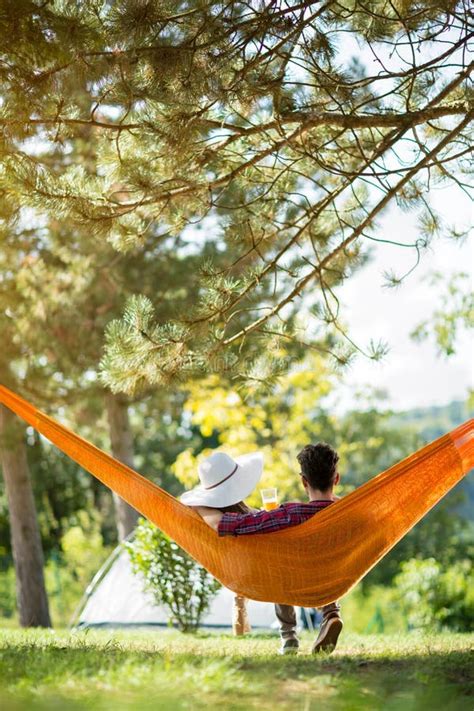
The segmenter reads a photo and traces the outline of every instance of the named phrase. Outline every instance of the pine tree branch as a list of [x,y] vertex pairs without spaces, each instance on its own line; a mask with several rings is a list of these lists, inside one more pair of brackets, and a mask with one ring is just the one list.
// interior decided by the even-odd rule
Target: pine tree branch
[[[240,136],[252,135],[280,128],[284,125],[300,124],[298,131],[305,131],[321,126],[331,126],[349,129],[384,128],[395,127],[414,126],[449,116],[455,116],[466,113],[467,107],[465,103],[459,102],[450,106],[441,106],[422,109],[416,111],[400,113],[391,112],[355,115],[332,112],[323,112],[316,114],[312,112],[297,111],[281,115],[277,120],[249,127],[242,127],[228,122],[204,118],[195,120],[191,119],[192,123],[205,127],[223,129],[234,132]],[[53,117],[19,119],[0,119],[0,127],[20,125],[69,126],[85,126],[101,128],[118,132],[126,130],[151,129],[156,129],[149,121],[126,123],[114,123],[101,121],[94,119],[76,119],[57,116]],[[276,150],[280,147],[294,138],[294,134],[276,144],[271,150]],[[269,154],[265,152],[262,157]]]
[[474,119],[474,111],[468,113],[464,120],[451,131],[420,161],[394,186],[388,191],[384,197],[371,211],[363,221],[338,247],[325,257],[321,261],[317,266],[301,279],[297,283],[287,296],[272,308],[269,313],[249,324],[232,336],[222,341],[222,346],[227,346],[243,338],[257,329],[278,313],[288,304],[301,294],[309,282],[325,268],[339,254],[364,232],[379,212],[384,209],[393,197],[422,169],[433,160],[440,151]]
[[324,113],[317,115],[300,111],[281,116],[281,121],[286,124],[297,123],[302,124],[308,129],[322,125],[327,125],[351,129],[399,127],[407,126],[412,127],[428,121],[466,113],[467,107],[465,103],[460,102],[450,106],[446,106],[427,108],[412,112],[396,113],[392,112],[360,115],[347,114]]
[[[294,246],[318,216],[347,189],[359,177],[360,173],[351,176],[334,190],[316,204],[310,206],[298,220],[300,223],[305,215],[310,217],[305,223],[299,224],[295,233],[258,275],[248,283],[246,287],[229,302],[224,309],[219,309],[198,319],[189,319],[185,323],[201,323],[228,312],[252,291],[265,276],[275,269],[283,256]],[[385,136],[382,142],[368,158],[360,168],[361,172],[376,161],[388,150],[396,144],[411,127],[407,126],[400,129],[396,129]],[[472,65],[462,72],[440,91],[430,102],[426,108],[431,109],[438,103],[446,98],[464,79],[472,69]],[[276,232],[268,237],[273,238]]]

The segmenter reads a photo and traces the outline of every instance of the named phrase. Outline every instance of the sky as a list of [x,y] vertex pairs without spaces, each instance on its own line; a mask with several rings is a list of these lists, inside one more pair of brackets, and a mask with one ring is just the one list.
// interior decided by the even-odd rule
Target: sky
[[[339,291],[344,308],[344,321],[350,325],[350,336],[361,345],[367,345],[370,339],[387,341],[391,350],[380,363],[375,363],[360,355],[347,372],[340,399],[344,408],[349,408],[354,391],[368,385],[388,391],[387,405],[397,410],[434,405],[443,405],[457,399],[465,400],[469,389],[474,387],[474,337],[465,330],[458,335],[456,354],[448,358],[438,355],[433,339],[422,343],[415,343],[409,335],[413,328],[431,315],[438,305],[437,288],[427,284],[426,277],[431,271],[440,271],[448,275],[458,271],[466,271],[473,275],[474,247],[472,239],[461,244],[445,239],[437,239],[423,256],[420,266],[396,289],[382,288],[384,271],[391,269],[396,273],[404,272],[414,263],[412,251],[390,245],[376,245],[371,262],[348,280]],[[459,189],[452,187],[440,190],[431,199],[435,208],[449,222],[465,227],[474,224],[474,211],[472,203]],[[380,223],[379,233],[382,238],[408,242],[415,241],[417,234],[415,217],[408,216],[395,207],[387,211]]]

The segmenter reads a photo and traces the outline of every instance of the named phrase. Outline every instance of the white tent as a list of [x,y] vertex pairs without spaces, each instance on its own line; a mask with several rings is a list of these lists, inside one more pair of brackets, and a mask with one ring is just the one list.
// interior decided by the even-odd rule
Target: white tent
[[[88,627],[169,626],[169,615],[165,607],[156,605],[151,594],[144,590],[143,578],[133,573],[128,553],[119,545],[95,576],[88,587],[83,600],[75,616],[73,625],[81,628]],[[232,612],[233,592],[222,587],[210,604],[210,609],[200,625],[207,628],[232,628]],[[263,629],[277,628],[273,604],[248,601],[248,612],[252,628]]]

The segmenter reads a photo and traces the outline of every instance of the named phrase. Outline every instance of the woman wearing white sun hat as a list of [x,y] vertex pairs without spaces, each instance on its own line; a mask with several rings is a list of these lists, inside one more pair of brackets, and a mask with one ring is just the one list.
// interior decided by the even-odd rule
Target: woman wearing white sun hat
[[233,458],[223,451],[216,451],[199,463],[198,470],[200,485],[184,493],[181,497],[181,502],[189,506],[215,508],[220,509],[235,505],[241,502],[254,490],[260,479],[263,471],[263,455],[259,451]]
[[[242,501],[250,495],[257,485],[263,472],[263,456],[260,452],[256,452],[240,456],[235,459],[223,452],[215,451],[198,465],[198,470],[200,485],[182,495],[181,502],[195,508],[208,524],[212,525],[212,520],[215,513],[225,512],[246,513],[252,510]],[[245,598],[236,595],[234,599],[233,617],[233,630],[236,635],[243,635],[251,630],[247,614]]]

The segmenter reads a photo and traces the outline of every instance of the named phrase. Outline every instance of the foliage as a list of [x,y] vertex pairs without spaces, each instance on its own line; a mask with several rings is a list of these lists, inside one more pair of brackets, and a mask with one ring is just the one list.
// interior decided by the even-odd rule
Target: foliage
[[54,626],[65,626],[69,624],[77,607],[93,577],[109,555],[111,548],[105,545],[102,537],[99,517],[96,512],[79,511],[77,517],[77,524],[68,529],[61,540],[61,550],[51,554],[45,568],[46,584]]
[[401,571],[394,580],[410,626],[414,628],[429,628],[439,630],[445,628],[461,631],[471,631],[474,625],[474,570],[472,560],[462,558],[445,569],[434,557],[425,560],[411,559],[401,563]]
[[444,570],[459,560],[472,555],[474,548],[474,525],[472,520],[467,520],[458,509],[463,497],[455,490],[449,494],[413,528],[367,576],[363,581],[363,586],[367,587],[376,584],[392,584],[403,562],[415,557],[435,557],[439,564]]
[[400,603],[397,588],[393,585],[380,585],[375,584],[368,586],[358,585],[342,598],[341,602],[345,633],[370,634],[396,634],[402,631],[408,631],[406,615]]
[[184,632],[196,631],[214,596],[221,586],[206,570],[199,565],[172,540],[152,524],[142,519],[136,529],[133,542],[124,544],[129,553],[134,572],[143,576],[146,588],[152,593],[157,604],[164,605],[169,611],[173,622]]
[[[105,546],[101,535],[99,517],[95,512],[89,513],[84,510],[75,512],[76,524],[67,529],[59,542],[59,547],[48,551],[48,556],[44,568],[45,580],[52,620],[55,626],[64,627],[70,623],[72,616],[84,594],[85,589],[110,552],[110,547]],[[0,618],[16,620],[16,603],[15,576],[13,566],[7,564],[0,567]]]
[[103,542],[98,525],[97,516],[91,520],[89,514],[82,510],[79,517],[79,525],[71,527],[65,534],[61,541],[65,564],[72,570],[77,578],[84,587],[90,580],[91,574],[96,572],[97,560],[103,553]]
[[468,397],[466,401],[454,401],[446,405],[415,408],[402,412],[393,413],[392,420],[395,426],[403,426],[410,425],[417,429],[424,441],[430,441],[439,437],[461,424],[472,416],[473,408]]
[[434,339],[439,354],[450,356],[456,353],[456,341],[459,331],[463,329],[471,329],[474,325],[474,296],[471,284],[472,280],[470,275],[465,272],[456,272],[447,279],[439,271],[430,275],[430,285],[439,292],[441,291],[441,296],[438,301],[439,305],[428,319],[418,324],[411,334],[412,338],[417,341],[423,341],[430,337]]
[[[334,288],[360,265],[377,233],[377,218],[389,204],[419,213],[419,236],[411,243],[400,242],[412,250],[415,263],[436,234],[451,234],[428,201],[431,187],[451,182],[465,189],[470,101],[466,45],[470,37],[470,14],[465,2],[371,3],[249,3],[238,0],[186,1],[180,4],[130,0],[115,4],[87,0],[51,3],[7,0],[0,21],[4,69],[0,74],[1,178],[4,200],[2,241],[15,241],[15,229],[40,245],[37,254],[27,249],[22,277],[28,282],[28,266],[43,276],[59,306],[65,280],[49,281],[50,266],[42,254],[55,232],[66,252],[55,251],[54,261],[67,263],[77,296],[88,293],[93,271],[99,277],[98,264],[88,251],[70,256],[68,244],[85,234],[104,255],[108,249],[141,257],[147,249],[176,251],[176,279],[166,292],[175,302],[174,312],[160,313],[164,296],[140,285],[119,308],[123,319],[106,309],[116,299],[110,278],[101,281],[104,292],[90,318],[114,317],[103,362],[103,380],[118,390],[132,390],[198,372],[202,367],[261,383],[280,370],[267,357],[275,338],[332,351],[338,363],[346,363],[355,347],[346,337],[344,349],[335,343],[335,335],[346,336]],[[384,345],[367,346],[368,356],[378,359],[385,351]],[[300,311],[305,311],[309,326],[301,329]],[[114,259],[99,260],[107,273]],[[390,275],[389,281],[397,285],[404,275]],[[195,299],[180,298],[189,289]],[[34,311],[42,319],[42,303]],[[41,229],[31,228],[32,216]]]
[[84,525],[86,530],[90,529],[89,518],[84,512],[89,509],[94,509],[94,495],[90,480],[90,476],[63,453],[40,437],[36,430],[30,429],[28,435],[29,444],[27,448],[29,468],[30,469],[44,552],[46,557],[52,552],[64,547],[70,527],[78,527]]
[[[69,458],[38,435],[36,431],[29,429],[27,440],[27,454],[39,524],[43,549],[46,559],[52,554],[60,554],[63,537],[71,527],[82,525],[84,511],[89,510],[94,517],[94,511],[100,519],[101,532],[107,545],[115,541],[115,528],[109,494],[102,485],[85,472]],[[0,478],[0,531],[5,532],[1,539],[4,550],[0,552],[0,556],[11,556],[9,521],[8,511],[3,482]]]
[[12,618],[15,612],[16,604],[15,576],[13,567],[1,566],[0,571],[0,619],[4,620]]
[[313,638],[306,633],[303,637],[301,654],[290,659],[278,655],[277,634],[238,639],[222,634],[186,636],[174,631],[121,633],[102,630],[72,633],[57,633],[10,631],[0,633],[0,696],[6,709],[41,711],[54,707],[88,711],[147,709],[187,711],[190,707],[197,710],[224,708],[233,711],[271,710],[290,711],[303,707],[311,711],[322,708],[332,711],[347,709],[358,711],[396,711],[402,708],[424,711],[443,708],[458,711],[470,708],[472,704],[472,655],[473,635],[427,635],[409,634],[360,636],[344,634],[335,653],[329,657],[314,657],[308,654]]

